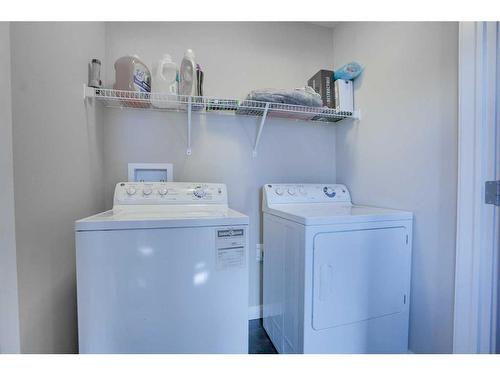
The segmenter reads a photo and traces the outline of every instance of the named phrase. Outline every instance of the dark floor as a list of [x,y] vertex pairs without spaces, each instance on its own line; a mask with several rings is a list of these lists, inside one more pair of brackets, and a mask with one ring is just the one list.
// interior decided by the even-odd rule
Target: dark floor
[[262,319],[249,320],[249,354],[278,354],[262,325]]

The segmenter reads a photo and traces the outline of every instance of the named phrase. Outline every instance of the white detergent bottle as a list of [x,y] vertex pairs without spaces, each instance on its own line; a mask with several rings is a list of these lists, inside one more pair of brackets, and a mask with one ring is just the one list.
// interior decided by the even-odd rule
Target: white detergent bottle
[[170,55],[164,54],[161,60],[157,61],[153,67],[152,86],[152,90],[151,102],[154,107],[161,108],[169,108],[173,109],[178,108],[178,85],[177,81],[178,67],[172,60]]
[[185,53],[182,62],[181,61],[180,73],[179,94],[183,95],[196,96],[196,64],[194,60],[195,56],[193,51],[189,48]]

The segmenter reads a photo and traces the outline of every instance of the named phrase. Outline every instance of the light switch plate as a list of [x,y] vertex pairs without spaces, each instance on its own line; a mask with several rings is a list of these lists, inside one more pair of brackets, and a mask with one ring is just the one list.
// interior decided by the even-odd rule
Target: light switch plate
[[258,262],[262,262],[263,260],[263,244],[256,244],[256,261]]

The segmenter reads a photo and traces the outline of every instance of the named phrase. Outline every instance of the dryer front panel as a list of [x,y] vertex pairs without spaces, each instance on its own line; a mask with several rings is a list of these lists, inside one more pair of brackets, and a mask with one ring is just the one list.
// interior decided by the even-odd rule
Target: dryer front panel
[[314,239],[313,264],[313,329],[320,330],[359,322],[401,312],[407,302],[407,284],[411,254],[407,236],[408,232],[405,227],[387,227],[358,230],[349,230],[317,234]]

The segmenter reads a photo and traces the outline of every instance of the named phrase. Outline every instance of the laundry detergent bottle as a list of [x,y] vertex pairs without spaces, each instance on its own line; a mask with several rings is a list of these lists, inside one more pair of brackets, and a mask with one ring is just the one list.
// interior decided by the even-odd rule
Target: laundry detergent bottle
[[195,57],[194,53],[191,49],[187,49],[185,53],[180,68],[180,73],[179,94],[183,95],[194,96],[196,95],[196,64],[194,59]]
[[136,54],[132,56],[124,56],[118,59],[114,64],[115,70],[115,83],[113,88],[116,90],[122,90],[144,92],[151,92],[151,75],[147,66],[140,59]]
[[[147,107],[150,105],[149,100],[149,95],[141,95],[151,92],[151,74],[147,66],[141,61],[137,55],[131,56],[124,56],[118,59],[114,64],[115,70],[115,83],[113,87],[116,90],[122,90],[136,92],[142,94],[133,96],[127,93],[117,93],[117,95],[132,99],[122,100],[127,106],[142,107]],[[133,100],[135,96],[140,100]]]
[[153,65],[152,78],[152,89],[151,102],[154,107],[161,108],[169,108],[173,109],[177,108],[178,92],[178,84],[177,80],[178,70],[177,64],[173,62],[170,55],[164,54],[163,58],[158,61]]

